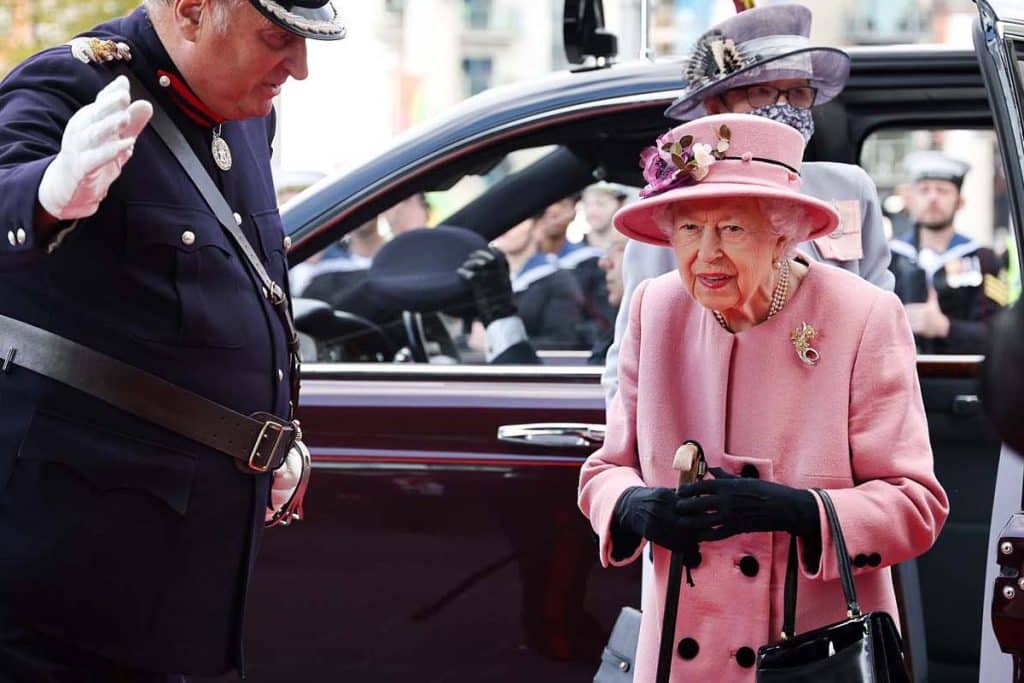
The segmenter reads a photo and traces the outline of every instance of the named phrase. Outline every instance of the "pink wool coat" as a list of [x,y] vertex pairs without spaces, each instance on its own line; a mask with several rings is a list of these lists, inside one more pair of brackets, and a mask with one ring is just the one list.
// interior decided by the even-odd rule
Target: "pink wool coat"
[[[863,610],[886,610],[899,622],[889,566],[921,554],[933,544],[948,514],[948,498],[935,478],[911,332],[898,298],[842,270],[812,262],[796,293],[774,318],[735,335],[724,330],[710,313],[687,294],[676,271],[645,282],[636,290],[619,361],[619,389],[609,409],[605,444],[588,458],[582,469],[578,503],[599,537],[602,565],[625,565],[638,559],[640,549],[623,561],[612,560],[610,528],[615,501],[632,486],[675,487],[679,478],[671,466],[676,447],[689,438],[700,442],[710,465],[795,487],[828,489],[835,504],[851,557],[862,556],[871,562],[854,571],[859,600]],[[681,586],[671,681],[754,681],[753,653],[762,645],[778,639],[781,629],[788,534],[752,533],[701,544],[702,562],[692,573],[695,587]],[[816,573],[809,573],[801,560],[796,627],[799,633],[846,617],[831,535],[819,500],[823,552]],[[645,596],[634,680],[639,683],[654,681],[670,552],[654,545],[654,589]],[[800,362],[789,335],[805,321],[819,332],[811,344],[821,355],[816,367]]]

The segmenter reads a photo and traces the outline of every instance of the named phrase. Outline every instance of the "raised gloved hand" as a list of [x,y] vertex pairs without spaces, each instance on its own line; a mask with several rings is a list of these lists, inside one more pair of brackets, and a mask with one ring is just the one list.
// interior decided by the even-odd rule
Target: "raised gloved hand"
[[[641,537],[665,548],[678,552],[691,553],[696,550],[696,537],[692,520],[677,513],[677,507],[682,501],[673,489],[667,488],[633,487],[625,491],[617,501],[613,514],[615,524],[619,530],[633,537],[632,549],[635,547]],[[621,545],[631,545],[625,542]]]
[[809,490],[792,488],[781,484],[732,475],[719,468],[710,468],[715,479],[707,479],[684,487],[674,508],[675,512],[686,520],[682,525],[693,530],[699,541],[711,541],[724,539],[740,533],[778,531],[785,531],[798,536],[817,537],[820,531],[817,501]]
[[495,320],[511,316],[517,315],[517,309],[514,303],[508,263],[504,254],[494,246],[476,250],[469,255],[457,271],[460,276],[470,284],[481,322],[486,326]]
[[95,213],[100,203],[132,154],[136,139],[152,116],[152,104],[143,100],[131,102],[127,77],[119,76],[99,92],[94,102],[83,107],[71,117],[64,131],[60,151],[44,172],[38,192],[38,202],[46,212],[58,220],[72,220],[87,217]]
[[301,478],[303,465],[300,453],[295,449],[291,449],[280,467],[272,472],[272,481],[270,495],[270,505],[265,513],[265,521],[269,522],[275,513],[290,501],[296,490]]

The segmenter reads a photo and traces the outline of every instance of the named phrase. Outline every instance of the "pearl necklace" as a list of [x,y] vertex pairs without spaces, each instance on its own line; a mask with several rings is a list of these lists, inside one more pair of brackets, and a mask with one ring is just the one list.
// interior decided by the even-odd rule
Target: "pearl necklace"
[[[786,301],[789,287],[789,275],[790,271],[789,260],[785,259],[781,266],[777,282],[773,290],[769,311],[765,320],[769,320],[776,315]],[[726,321],[723,315],[717,311],[711,311],[718,323],[728,332],[733,332]]]

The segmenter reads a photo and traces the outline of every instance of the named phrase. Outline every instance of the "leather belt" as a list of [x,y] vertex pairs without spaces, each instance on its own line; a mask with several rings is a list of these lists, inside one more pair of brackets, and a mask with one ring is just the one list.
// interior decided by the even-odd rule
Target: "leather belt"
[[302,437],[297,422],[290,423],[269,413],[242,414],[145,371],[48,331],[15,319],[0,315],[0,372],[7,374],[20,367],[47,377],[101,400],[118,409],[148,421],[234,458],[242,472],[257,474],[280,468],[292,445]]

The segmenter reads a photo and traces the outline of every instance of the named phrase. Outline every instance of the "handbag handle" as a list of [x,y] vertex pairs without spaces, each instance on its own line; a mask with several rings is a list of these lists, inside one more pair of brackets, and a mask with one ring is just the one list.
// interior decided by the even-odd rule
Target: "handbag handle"
[[[847,605],[847,611],[850,618],[861,616],[861,611],[857,598],[852,569],[843,534],[833,502],[824,489],[815,488],[811,490],[821,499],[832,535],[840,579]],[[797,537],[791,534],[787,563],[784,593],[784,609],[782,639],[786,640],[795,634],[795,621],[798,571]]]

